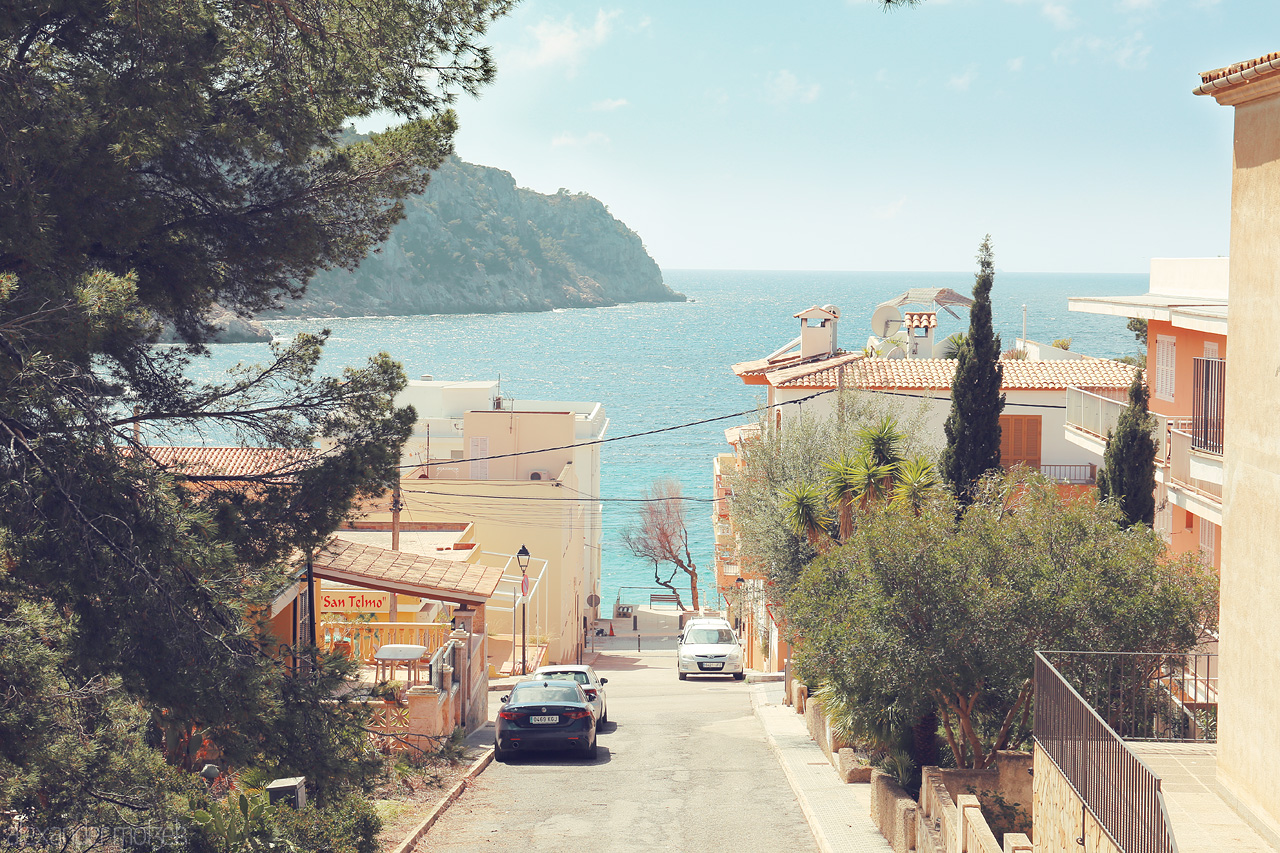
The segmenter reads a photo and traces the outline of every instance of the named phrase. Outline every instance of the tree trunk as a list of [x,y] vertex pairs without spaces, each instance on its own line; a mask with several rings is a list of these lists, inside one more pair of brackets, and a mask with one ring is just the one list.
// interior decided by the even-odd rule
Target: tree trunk
[[918,767],[937,766],[939,759],[939,752],[937,738],[939,719],[937,712],[932,709],[920,717],[913,726],[913,757]]

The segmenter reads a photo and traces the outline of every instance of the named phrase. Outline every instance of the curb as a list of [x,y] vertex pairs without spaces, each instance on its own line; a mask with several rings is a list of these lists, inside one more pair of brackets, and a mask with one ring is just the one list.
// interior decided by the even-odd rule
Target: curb
[[769,745],[780,765],[795,795],[819,850],[823,853],[835,853],[808,800],[796,778],[783,759],[781,750],[773,734],[769,729],[760,713],[763,691],[759,688],[755,688],[750,691],[752,708],[754,714],[764,730]]
[[486,753],[474,762],[464,777],[455,784],[444,797],[434,806],[421,823],[410,832],[399,845],[392,849],[392,853],[409,853],[453,802],[461,795],[468,783],[472,781],[494,760],[494,748],[489,748]]

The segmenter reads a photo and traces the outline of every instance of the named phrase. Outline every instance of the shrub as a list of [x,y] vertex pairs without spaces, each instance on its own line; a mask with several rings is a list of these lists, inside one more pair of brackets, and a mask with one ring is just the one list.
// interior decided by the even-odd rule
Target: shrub
[[275,820],[281,834],[293,841],[299,849],[320,853],[378,853],[377,835],[382,830],[382,823],[370,801],[356,792],[351,792],[334,799],[322,809],[311,803],[299,811],[284,807],[277,810]]

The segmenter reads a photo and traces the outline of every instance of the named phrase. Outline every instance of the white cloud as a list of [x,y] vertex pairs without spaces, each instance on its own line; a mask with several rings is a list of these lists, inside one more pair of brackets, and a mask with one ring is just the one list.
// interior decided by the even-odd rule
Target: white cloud
[[1074,63],[1079,61],[1082,56],[1090,56],[1097,60],[1113,64],[1122,70],[1138,70],[1146,67],[1147,59],[1151,52],[1151,45],[1146,43],[1142,32],[1139,31],[1122,38],[1103,38],[1095,36],[1080,36],[1058,47],[1053,53],[1055,59]]
[[553,138],[551,143],[553,147],[582,147],[598,145],[607,145],[611,141],[606,134],[596,131],[592,131],[580,136],[567,132],[562,133]]
[[877,219],[886,220],[894,219],[901,213],[907,202],[907,197],[903,196],[896,201],[875,210],[874,214]]
[[817,99],[820,93],[820,83],[804,84],[789,70],[784,69],[768,77],[766,84],[766,90],[770,100],[779,104],[792,102],[811,103]]
[[1024,57],[1017,57],[1008,60],[1007,67],[1010,72],[1017,73],[1022,71],[1024,66]]
[[970,67],[962,73],[952,74],[946,85],[949,88],[955,91],[965,92],[969,90],[971,85],[978,75],[975,68]]
[[526,29],[535,44],[530,48],[513,50],[511,58],[515,64],[525,67],[568,66],[571,72],[576,70],[589,52],[602,45],[611,33],[614,19],[621,15],[618,11],[606,12],[600,9],[592,23],[581,26],[577,25],[572,15],[558,21],[548,19]]
[[607,98],[592,104],[592,109],[598,111],[613,111],[629,105],[629,102],[624,98]]
[[1070,29],[1074,24],[1074,20],[1071,15],[1069,10],[1065,5],[1052,2],[1044,2],[1041,6],[1042,13],[1059,29]]

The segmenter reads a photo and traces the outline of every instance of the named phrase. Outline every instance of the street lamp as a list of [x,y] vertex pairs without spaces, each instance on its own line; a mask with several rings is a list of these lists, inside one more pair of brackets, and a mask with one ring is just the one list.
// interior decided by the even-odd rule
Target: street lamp
[[528,585],[527,570],[530,560],[530,553],[523,543],[515,556],[522,573],[521,586],[522,645],[521,654],[521,674],[527,674],[527,607]]

